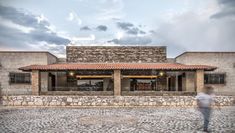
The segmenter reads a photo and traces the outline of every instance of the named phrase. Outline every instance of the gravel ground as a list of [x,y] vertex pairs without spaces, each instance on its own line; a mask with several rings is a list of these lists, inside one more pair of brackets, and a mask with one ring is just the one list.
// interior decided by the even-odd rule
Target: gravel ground
[[[202,117],[200,113],[194,108],[168,108],[164,107],[154,108],[37,108],[12,108],[0,107],[0,133],[38,133],[36,132],[45,133],[69,133],[76,132],[91,133],[95,132],[102,133],[115,133],[119,132],[126,133],[149,133],[147,132],[156,133],[169,133],[173,132],[184,133],[198,133],[202,132]],[[235,133],[235,106],[228,107],[224,107],[220,110],[214,108],[212,115],[209,128],[211,132],[228,133]]]

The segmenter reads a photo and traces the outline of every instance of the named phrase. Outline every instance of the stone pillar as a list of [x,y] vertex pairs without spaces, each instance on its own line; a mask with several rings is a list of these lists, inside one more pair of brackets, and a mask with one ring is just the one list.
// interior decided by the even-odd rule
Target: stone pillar
[[114,70],[114,96],[120,96],[121,94],[121,70]]
[[48,72],[40,72],[40,83],[41,81],[40,86],[40,91],[43,92],[47,92],[48,90],[48,84],[49,84],[48,80],[49,82],[48,77]]
[[107,91],[107,87],[108,89],[110,79],[108,78],[104,78],[103,81],[103,91]]
[[196,73],[194,72],[186,72],[185,77],[185,81],[186,79],[185,84],[186,91],[193,92],[197,91],[196,90],[196,86],[195,82],[196,78]]
[[175,78],[175,91],[178,91],[178,73],[176,73]]
[[202,90],[204,86],[204,70],[197,70],[196,73],[196,90],[197,92],[201,92],[204,90]]
[[37,70],[33,70],[32,73],[32,95],[39,95],[40,87],[40,72]]

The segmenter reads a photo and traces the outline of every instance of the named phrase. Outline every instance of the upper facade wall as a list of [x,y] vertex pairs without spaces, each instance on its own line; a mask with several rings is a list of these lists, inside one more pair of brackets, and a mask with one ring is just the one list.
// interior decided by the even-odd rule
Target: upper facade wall
[[18,69],[18,68],[30,65],[38,64],[39,65],[43,65],[52,64],[57,62],[57,58],[51,54],[46,52],[12,52],[1,52],[0,50],[0,60],[2,67],[9,69],[13,68],[14,69]]
[[30,65],[36,64],[43,65],[47,64],[47,57],[46,53],[37,53],[21,52],[0,52],[0,61],[3,68],[10,69],[18,69],[18,68]]
[[142,47],[144,46],[67,46],[67,62],[71,62],[90,63],[106,63],[104,62],[111,63],[120,63],[118,62],[127,63],[153,63],[166,62],[166,47],[148,46]]
[[181,63],[191,65],[199,64],[202,65],[210,65],[218,67],[218,69],[234,68],[235,58],[235,52],[186,52],[179,56],[175,59],[177,63]]
[[48,53],[47,56],[47,63],[49,64],[53,64],[58,62],[58,58],[57,57],[53,55]]

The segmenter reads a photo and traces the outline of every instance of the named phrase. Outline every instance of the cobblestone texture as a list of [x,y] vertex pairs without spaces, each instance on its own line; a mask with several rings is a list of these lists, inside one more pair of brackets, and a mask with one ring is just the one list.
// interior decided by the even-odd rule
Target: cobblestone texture
[[[60,133],[81,132],[86,133],[96,132],[103,133],[115,133],[119,132],[126,133],[146,133],[150,132],[155,133],[155,132],[159,133],[169,133],[173,132],[184,133],[198,133],[202,132],[200,128],[202,125],[202,117],[198,111],[193,108],[0,108],[0,129],[1,133],[13,133],[17,132],[24,133],[34,133],[38,132],[45,133],[45,132]],[[230,106],[228,107],[224,107],[220,110],[217,109],[213,110],[212,118],[209,129],[213,132],[228,133],[235,133],[235,106]]]

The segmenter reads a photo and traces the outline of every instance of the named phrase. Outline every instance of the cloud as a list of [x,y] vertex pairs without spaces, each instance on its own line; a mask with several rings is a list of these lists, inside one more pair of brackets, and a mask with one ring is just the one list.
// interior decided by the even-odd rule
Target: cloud
[[[210,9],[191,10],[187,10],[183,12],[172,12],[171,17],[156,23],[155,28],[150,29],[148,33],[144,34],[146,36],[140,36],[140,31],[137,35],[137,30],[134,24],[125,22],[126,23],[117,23],[117,26],[128,34],[121,37],[113,39],[107,42],[124,45],[127,44],[136,45],[134,44],[148,45],[160,45],[167,46],[168,57],[174,57],[185,51],[235,51],[235,44],[234,46],[235,39],[234,37],[235,33],[235,20],[233,15],[229,14],[225,14],[218,16],[217,15],[227,10],[232,11],[234,4],[231,3],[231,1],[224,1],[220,0],[220,3],[212,3],[215,5],[207,5],[211,7]],[[219,13],[217,7],[219,7]],[[164,17],[167,16],[163,14]]]
[[23,26],[12,22],[12,21],[4,19],[1,17],[0,16],[0,21],[2,26],[5,26],[10,28],[17,29],[25,33],[29,33],[35,29],[31,27],[29,27]]
[[105,31],[109,28],[108,27],[104,25],[100,25],[95,28],[99,31]]
[[22,10],[18,10],[12,7],[7,7],[0,5],[0,16],[5,19],[8,20],[12,21],[12,23],[13,23],[24,26],[29,27],[31,27],[36,29],[40,29],[44,30],[48,28],[45,27],[50,25],[48,21],[45,20],[41,20],[39,23],[38,18],[41,16],[38,16],[34,15]]
[[79,29],[81,30],[88,31],[92,30],[87,26],[84,26]]
[[90,41],[95,40],[95,35],[91,34],[90,36],[86,37],[72,37],[72,39],[71,39],[73,43],[77,42],[78,41]]
[[215,18],[219,19],[217,18],[230,17],[235,17],[235,0],[218,0],[218,4],[220,5],[221,9],[220,11],[211,16],[211,18]]
[[151,31],[153,35],[153,42],[157,42],[164,45],[168,46],[168,51],[170,55],[174,57],[180,51],[228,51],[235,50],[235,44],[234,46],[235,38],[234,39],[235,31],[235,20],[230,17],[223,18],[219,19],[211,19],[211,12],[205,12],[203,13],[197,12],[188,11],[180,14],[174,14],[171,21],[167,21],[155,26],[158,27],[153,31]]
[[43,42],[41,42],[37,44],[37,47],[43,47],[44,49],[42,50],[49,51],[53,51],[53,54],[57,55],[57,57],[65,57],[66,53],[66,46],[62,45],[50,44]]
[[77,14],[78,13],[72,12],[70,12],[68,17],[67,18],[68,21],[74,21],[75,22],[79,25],[83,24],[82,23],[82,21]]
[[96,29],[98,31],[107,31],[108,27],[104,25],[100,25],[95,28],[93,28],[91,29],[90,27],[86,26],[81,27],[80,30],[87,31],[92,31],[90,30]]
[[141,30],[138,32],[141,34],[146,34],[146,32]]
[[43,31],[37,30],[38,31],[31,32],[30,35],[32,38],[32,39],[41,42],[39,41],[44,41],[50,44],[65,45],[69,43],[70,41],[70,40],[63,38],[59,36],[55,33],[48,33]]
[[152,41],[150,37],[146,36],[141,37],[135,36],[127,36],[129,37],[125,37],[118,39],[113,39],[109,41],[108,42],[108,43],[112,43],[126,45],[146,45],[151,43]]
[[139,31],[139,29],[137,28],[132,28],[126,31],[128,32],[126,33],[130,34],[137,35]]
[[[98,1],[99,0],[95,1],[96,7],[99,7],[100,10],[97,11],[96,19],[99,21],[103,21],[118,20],[122,19],[125,15],[124,11],[123,13],[124,4],[123,0],[104,0]],[[93,0],[92,3],[94,3]]]
[[132,23],[124,22],[117,22],[117,26],[122,29],[124,30],[128,30],[134,26]]
[[[26,49],[26,48],[35,50],[36,45],[40,44],[42,42],[49,44],[60,45],[67,45],[70,41],[69,39],[62,37],[57,34],[57,32],[53,31],[51,27],[53,27],[45,17],[41,15],[35,15],[30,13],[23,10],[19,10],[12,7],[8,7],[0,5],[0,36],[0,47],[7,47],[17,49]],[[36,47],[39,48],[41,47]]]
[[141,30],[133,24],[128,22],[116,22],[117,27],[123,31],[119,31],[116,33],[116,37],[113,39],[106,42],[111,43],[125,45],[146,45],[152,43],[152,40],[150,35],[148,35],[142,36],[147,33],[142,30]]
[[135,35],[142,34],[146,34],[146,32],[143,32],[145,31],[139,29],[139,28],[134,26],[134,24],[127,22],[117,22],[118,29],[119,28],[125,31],[126,31],[127,34]]
[[44,21],[48,21],[48,20],[42,13],[41,15],[36,17],[36,18],[39,24],[40,23]]

